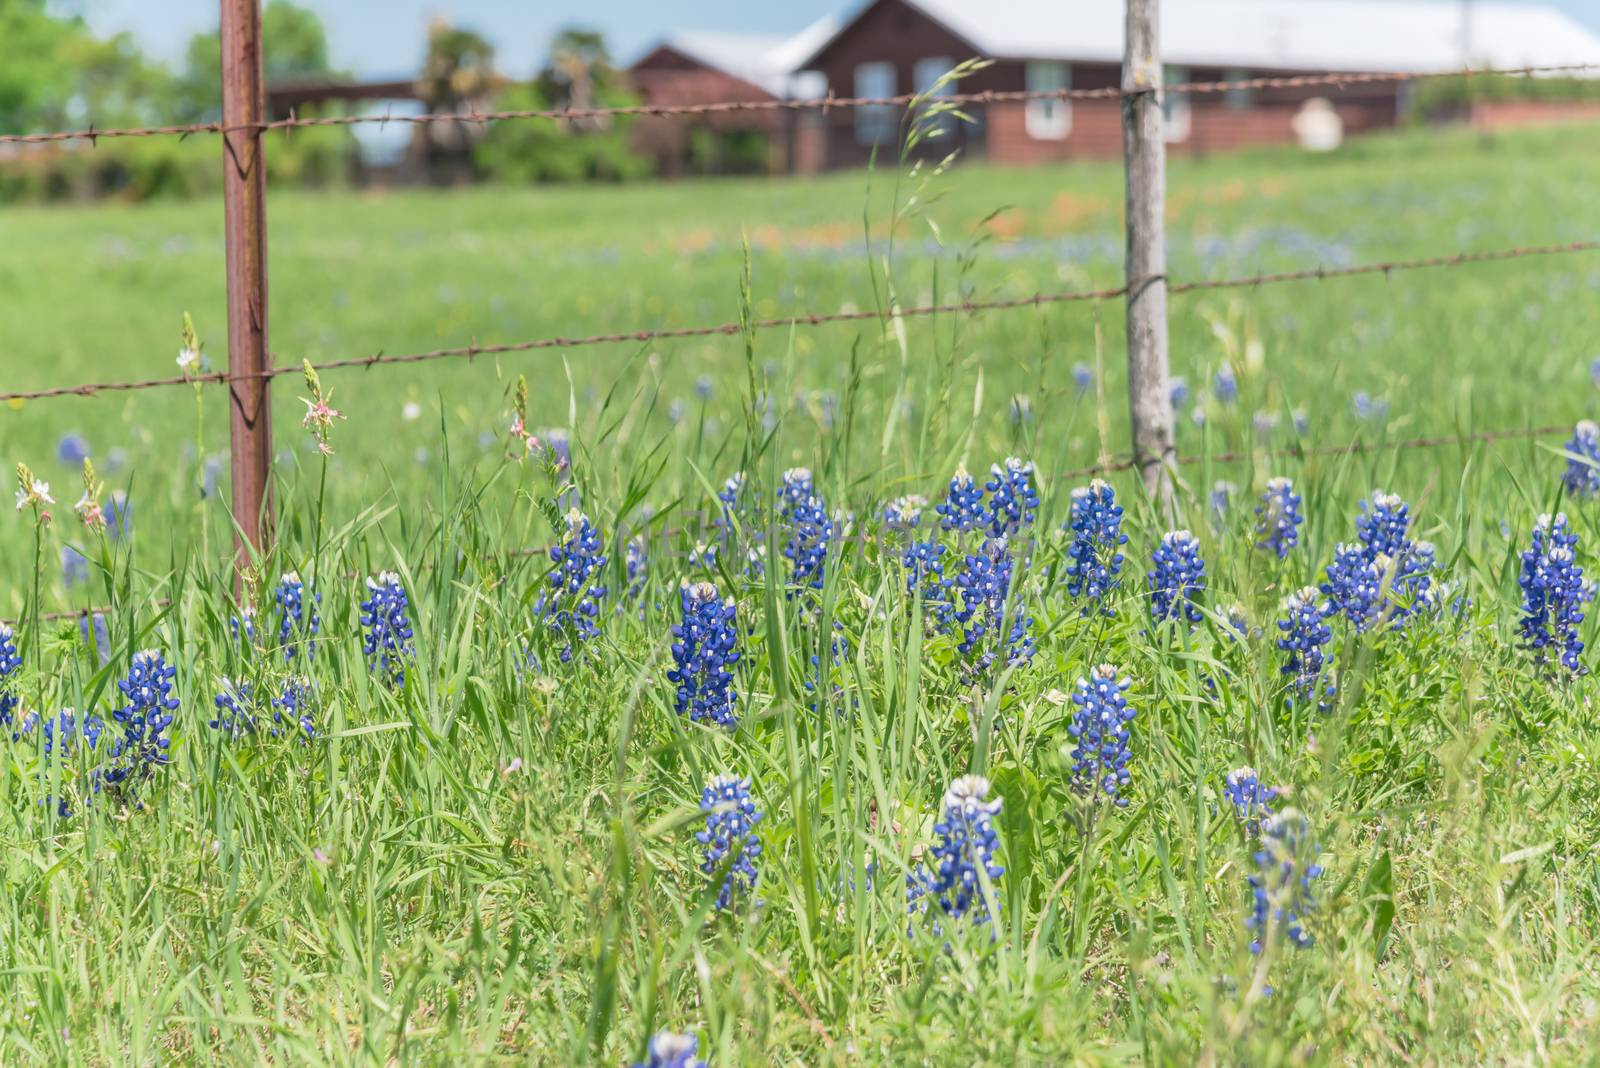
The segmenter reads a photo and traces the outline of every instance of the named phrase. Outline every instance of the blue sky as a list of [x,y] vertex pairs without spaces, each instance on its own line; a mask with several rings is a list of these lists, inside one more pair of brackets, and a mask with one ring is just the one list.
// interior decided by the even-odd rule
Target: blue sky
[[[629,61],[671,28],[795,32],[827,12],[853,9],[861,0],[564,0],[298,0],[318,12],[328,25],[335,64],[367,76],[400,76],[413,74],[420,62],[426,20],[439,12],[488,36],[497,46],[501,69],[512,76],[531,74],[542,57],[546,42],[560,26],[577,23],[603,30],[619,58]],[[62,7],[82,11],[98,30],[132,30],[147,50],[165,58],[178,58],[191,34],[216,25],[217,0],[59,0]],[[1599,30],[1600,0],[1547,0]]]

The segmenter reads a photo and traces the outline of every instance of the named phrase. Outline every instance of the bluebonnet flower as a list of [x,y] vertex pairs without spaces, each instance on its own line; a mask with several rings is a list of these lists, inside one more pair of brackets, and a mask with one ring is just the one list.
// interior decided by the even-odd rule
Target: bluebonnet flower
[[1310,884],[1323,873],[1322,866],[1314,861],[1318,851],[1310,839],[1308,822],[1298,810],[1286,807],[1282,812],[1263,820],[1258,849],[1253,858],[1256,869],[1248,878],[1252,894],[1252,909],[1246,924],[1253,936],[1250,947],[1252,953],[1260,954],[1268,940],[1282,937],[1298,948],[1307,948],[1314,940],[1304,926],[1305,918],[1317,906]]
[[1297,435],[1304,437],[1309,431],[1309,417],[1307,412],[1302,408],[1295,408],[1291,414],[1292,424]]
[[913,530],[919,526],[922,515],[928,504],[927,499],[919,495],[906,495],[894,499],[885,506],[882,517],[886,530],[903,532]]
[[1263,784],[1252,767],[1242,766],[1227,773],[1224,783],[1224,797],[1232,804],[1235,819],[1252,835],[1259,833],[1262,820],[1273,815],[1271,802],[1279,793],[1277,788]]
[[[255,688],[250,682],[222,677],[219,681],[219,690],[214,699],[215,713],[208,726],[234,738],[254,733],[259,729],[262,716]],[[291,725],[303,734],[302,742],[314,739],[316,734],[312,703],[313,696],[311,683],[302,677],[285,680],[280,696],[272,700],[272,725],[268,729],[272,737],[279,736],[281,729]]]
[[9,725],[12,721],[13,715],[19,699],[15,692],[13,676],[21,669],[22,661],[14,637],[14,632],[10,624],[0,623],[0,725]]
[[248,681],[237,681],[225,676],[219,680],[219,689],[213,700],[216,711],[214,717],[208,722],[211,728],[235,737],[254,732],[256,728],[253,687]]
[[1600,355],[1591,359],[1589,366],[1589,371],[1592,383],[1600,390]]
[[1224,480],[1217,480],[1210,491],[1209,500],[1210,513],[1213,523],[1219,527],[1223,524],[1230,509],[1233,496],[1237,491],[1237,487],[1234,483]]
[[1033,408],[1031,398],[1025,394],[1015,394],[1011,399],[1009,413],[1012,424],[1030,424],[1033,420]]
[[1024,527],[1033,524],[1040,501],[1034,484],[1032,463],[1008,456],[1003,465],[997,464],[991,466],[991,478],[984,486],[991,495],[989,510],[990,535],[994,537],[1012,537]]
[[[309,680],[302,678],[290,678],[285,683],[281,694],[274,702],[274,721],[281,725],[294,724],[304,736],[303,741],[309,741],[317,737],[312,706],[313,690]],[[272,734],[277,735],[278,731],[275,727]]]
[[1150,607],[1153,619],[1158,623],[1170,619],[1186,620],[1191,623],[1198,622],[1202,617],[1196,603],[1205,586],[1205,566],[1200,554],[1198,539],[1187,529],[1165,533],[1152,556],[1152,569],[1148,576]]
[[1204,408],[1198,406],[1191,410],[1190,417],[1191,421],[1196,428],[1203,428],[1207,423],[1207,417]]
[[1292,480],[1280,476],[1269,479],[1261,502],[1256,509],[1257,522],[1256,527],[1257,547],[1270,550],[1280,559],[1286,558],[1289,552],[1298,542],[1298,527],[1305,521],[1300,509],[1302,498],[1294,490]]
[[367,659],[369,671],[377,671],[384,682],[393,686],[403,686],[405,679],[405,662],[414,656],[413,633],[409,612],[408,597],[397,573],[387,571],[366,580],[368,599],[360,604],[360,622],[364,632],[363,652]]
[[104,514],[107,532],[114,542],[118,542],[131,533],[131,505],[126,493],[120,490],[111,492]]
[[63,545],[60,550],[60,559],[64,583],[69,589],[81,582],[86,580],[88,576],[88,560],[78,549],[70,545]]
[[1258,410],[1252,414],[1252,428],[1257,435],[1263,437],[1269,437],[1278,425],[1278,417],[1276,413],[1263,410]]
[[722,601],[716,586],[709,582],[691,584],[685,580],[680,587],[681,623],[672,627],[673,641],[671,649],[676,667],[667,673],[668,680],[676,684],[676,707],[679,715],[687,713],[692,722],[708,721],[730,729],[738,725],[735,710],[738,697],[733,687],[734,677],[730,670],[739,660],[736,608],[733,598]]
[[1584,419],[1575,425],[1573,436],[1564,446],[1565,452],[1569,454],[1562,481],[1568,495],[1588,497],[1600,491],[1600,424]]
[[959,465],[949,484],[946,501],[935,506],[941,517],[941,528],[946,531],[953,531],[964,534],[979,529],[985,522],[983,491],[967,471],[964,465]]
[[1247,611],[1242,604],[1235,602],[1227,607],[1224,613],[1225,629],[1226,635],[1236,641],[1242,641],[1247,638],[1260,636],[1260,631],[1252,628]]
[[763,817],[750,793],[751,779],[719,774],[711,779],[703,792],[700,809],[707,813],[705,830],[697,833],[697,840],[706,848],[700,871],[712,876],[731,853],[737,853],[716,898],[717,909],[728,909],[736,898],[754,892],[760,875],[755,865],[763,849],[754,828]]
[[1303,700],[1316,700],[1320,703],[1333,692],[1333,680],[1324,678],[1325,654],[1322,647],[1332,639],[1331,629],[1324,620],[1332,611],[1328,604],[1320,600],[1320,592],[1316,586],[1308,586],[1289,596],[1283,606],[1286,618],[1276,621],[1281,635],[1277,641],[1278,648],[1287,654],[1280,673],[1290,677],[1291,689]]
[[166,762],[170,739],[163,733],[173,721],[172,714],[181,704],[173,692],[176,671],[158,650],[145,650],[133,654],[128,675],[116,683],[127,703],[113,711],[112,716],[123,732],[114,742],[111,753],[114,763],[103,771],[103,781],[109,786],[128,789],[147,778]]
[[1230,365],[1224,363],[1215,374],[1213,382],[1213,392],[1217,400],[1222,404],[1226,406],[1232,405],[1236,400],[1238,395],[1238,387],[1237,380]]
[[550,549],[550,557],[555,566],[547,577],[548,590],[540,595],[533,612],[562,644],[559,657],[563,663],[570,662],[578,645],[599,636],[600,603],[607,596],[607,587],[598,581],[607,559],[601,551],[600,535],[587,516],[574,507],[566,516],[567,536],[562,543]]
[[1408,505],[1397,495],[1376,490],[1369,501],[1362,501],[1359,506],[1360,514],[1357,519],[1358,538],[1371,558],[1381,554],[1398,557],[1410,547],[1407,535],[1410,521]]
[[1077,744],[1072,750],[1074,782],[1080,790],[1097,800],[1101,790],[1117,807],[1126,807],[1129,798],[1122,792],[1132,779],[1128,769],[1130,730],[1135,711],[1128,706],[1125,695],[1131,684],[1113,665],[1103,664],[1093,668],[1088,678],[1080,677],[1071,696],[1075,709],[1067,731]]
[[1566,515],[1540,515],[1533,531],[1531,547],[1521,554],[1519,585],[1522,591],[1521,636],[1542,664],[1553,650],[1565,668],[1575,674],[1585,671],[1580,659],[1584,646],[1577,629],[1584,618],[1582,605],[1594,595],[1594,588],[1583,580],[1583,568],[1576,563],[1577,534],[1569,530]]
[[787,532],[782,554],[790,563],[790,597],[794,597],[803,588],[821,589],[824,584],[827,558],[835,530],[834,522],[829,516],[822,500],[814,495],[796,499],[791,496],[786,475],[785,498],[782,516]]
[[787,511],[816,496],[813,475],[809,468],[798,467],[788,469],[783,473],[780,494],[780,510]]
[[75,467],[81,465],[84,459],[90,457],[90,448],[88,443],[82,435],[75,432],[69,432],[59,439],[56,452],[58,458],[61,462]]
[[[1118,577],[1124,557],[1119,548],[1129,540],[1120,528],[1124,510],[1116,504],[1113,487],[1103,480],[1095,479],[1086,487],[1075,488],[1072,492],[1068,526],[1074,537],[1068,551],[1068,591],[1071,596],[1088,598],[1083,611],[1086,616],[1120,583]],[[1104,610],[1109,615],[1111,611],[1108,605]]]
[[1365,391],[1356,391],[1352,396],[1352,406],[1356,418],[1361,421],[1382,422],[1386,421],[1389,410],[1389,403],[1387,398],[1379,398],[1375,400]]
[[703,374],[695,379],[694,390],[697,397],[702,401],[711,399],[714,389],[714,381],[711,376]]
[[257,631],[255,623],[255,613],[249,608],[244,608],[240,615],[230,616],[229,623],[231,638],[236,645],[240,645],[247,650],[255,646],[257,639]]
[[1031,661],[1035,651],[1035,643],[1031,633],[1033,621],[1012,596],[1013,556],[1006,538],[988,538],[979,551],[966,556],[964,566],[954,581],[961,602],[953,617],[963,633],[957,649],[963,658],[963,671],[970,680],[985,676],[999,655],[1003,643],[1008,667]]
[[682,1035],[662,1030],[653,1036],[648,1043],[647,1060],[633,1063],[632,1068],[707,1068],[707,1061],[697,1057],[697,1038],[692,1035]]
[[217,456],[206,457],[203,464],[201,493],[202,497],[208,499],[215,496],[218,477],[221,471],[222,462]]
[[943,562],[947,547],[933,540],[910,543],[902,554],[901,561],[905,574],[906,593],[908,597],[915,596],[920,589],[924,618],[934,621],[936,627],[941,630],[947,629],[954,610],[951,592],[954,580],[945,577]]
[[1186,379],[1181,376],[1172,376],[1169,380],[1169,396],[1171,404],[1174,409],[1181,410],[1186,404],[1190,396],[1190,390]]
[[908,914],[926,913],[933,917],[933,931],[942,934],[942,921],[969,919],[973,925],[987,925],[992,917],[982,889],[985,880],[994,888],[1006,870],[994,861],[999,842],[993,821],[1003,805],[1000,798],[989,799],[990,782],[981,776],[967,775],[952,781],[942,800],[943,818],[933,826],[937,839],[932,850],[932,865],[921,864],[905,877]]
[[643,535],[636,535],[627,542],[624,548],[624,560],[626,584],[624,599],[630,601],[637,599],[642,592],[647,578],[649,561],[646,542]]
[[1093,370],[1083,363],[1077,363],[1072,370],[1073,380],[1076,391],[1080,396],[1089,392],[1094,383]]
[[1356,632],[1364,632],[1377,620],[1384,610],[1382,590],[1391,561],[1387,556],[1370,557],[1361,544],[1341,543],[1335,547],[1334,561],[1326,567],[1327,581],[1321,585],[1321,591],[1328,596],[1333,610],[1346,616]]
[[688,562],[692,568],[701,568],[708,571],[715,571],[719,554],[719,546],[715,543],[698,542],[689,550]]
[[286,662],[294,659],[303,647],[308,658],[314,658],[316,649],[316,636],[320,628],[320,616],[315,607],[321,598],[320,592],[313,592],[309,621],[306,612],[306,587],[297,572],[291,571],[284,574],[273,590],[273,599],[278,612],[278,639]]
[[100,666],[110,661],[110,641],[106,615],[98,612],[90,614],[86,613],[79,616],[78,626],[80,637],[84,644],[95,652]]

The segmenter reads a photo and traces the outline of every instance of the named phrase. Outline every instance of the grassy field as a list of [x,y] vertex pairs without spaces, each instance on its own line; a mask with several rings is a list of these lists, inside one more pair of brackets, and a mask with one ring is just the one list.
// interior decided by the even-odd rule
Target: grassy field
[[[1536,658],[1520,635],[1519,561],[1539,513],[1565,509],[1589,575],[1600,533],[1593,501],[1562,496],[1560,438],[1399,451],[1384,444],[1406,436],[1571,423],[1599,412],[1600,258],[1579,255],[1172,298],[1173,366],[1188,384],[1178,443],[1191,456],[1173,525],[1118,476],[1126,558],[1104,614],[1072,592],[1071,470],[1126,447],[1119,303],[819,328],[330,373],[333,455],[325,461],[301,426],[303,383],[275,383],[280,545],[245,596],[252,626],[232,626],[224,395],[187,388],[24,403],[0,413],[0,459],[32,465],[58,500],[47,528],[28,507],[0,528],[0,615],[17,621],[1,760],[0,1064],[631,1064],[657,1030],[693,1033],[711,1064],[1588,1063],[1600,1042],[1600,807],[1593,681]],[[272,196],[272,346],[279,363],[739,318],[742,240],[751,244],[749,310],[758,316],[902,303],[1113,285],[1120,281],[1120,172],[1070,168],[634,187]],[[1172,164],[1170,273],[1177,280],[1600,237],[1600,130],[1576,128],[1482,141],[1464,134],[1375,138],[1320,160],[1277,151]],[[220,364],[225,340],[220,205],[0,209],[5,390],[170,375],[186,310]],[[1334,614],[1319,694],[1297,691],[1278,642],[1285,595],[1320,581],[1377,489],[1410,502],[1410,536],[1436,545],[1429,606],[1364,630]],[[1001,659],[978,669],[938,598],[908,596],[904,549],[940,544],[945,578],[998,554],[976,533],[941,532],[931,504],[913,532],[883,521],[885,502],[906,493],[941,502],[958,464],[980,476],[1009,455],[1032,459],[1039,506],[1009,541],[1011,578],[986,641]],[[1294,877],[1320,864],[1302,948],[1273,920],[1257,955],[1246,927],[1260,827],[1237,819],[1224,776],[1247,764],[1307,819]],[[906,876],[935,859],[947,786],[968,773],[988,778],[1001,875],[977,880],[983,922],[907,911]],[[733,730],[680,715],[670,680],[683,579],[736,598]],[[1074,688],[1106,662],[1131,683],[1125,808],[1075,773]],[[757,887],[717,908],[726,862],[703,873],[701,792],[717,773],[748,777],[760,818]],[[571,632],[550,626],[549,546],[577,506],[598,528],[597,633],[564,659]],[[1145,572],[1171,525],[1196,532],[1207,576],[1194,625],[1151,621]],[[397,681],[363,649],[365,576],[394,570],[414,632]],[[175,670],[167,749],[116,716],[134,652],[154,647]],[[773,508],[793,467],[807,467],[832,527],[819,584],[795,583],[788,546],[814,550],[822,516]],[[1273,475],[1293,478],[1306,520],[1286,558],[1257,548],[1255,506]],[[70,434],[81,436],[126,519],[116,538],[80,526]],[[275,590],[293,571],[316,593],[317,633],[281,646]],[[72,620],[34,624],[33,612],[109,604],[99,645]],[[528,458],[508,435],[519,374],[541,447]],[[743,470],[749,494],[733,524],[712,525],[723,480]],[[1010,668],[994,637],[1022,620],[1036,651]],[[1356,455],[1284,457],[1297,443],[1373,445]],[[1226,365],[1239,385],[1230,403],[1212,385]],[[570,467],[543,447],[566,436]]]

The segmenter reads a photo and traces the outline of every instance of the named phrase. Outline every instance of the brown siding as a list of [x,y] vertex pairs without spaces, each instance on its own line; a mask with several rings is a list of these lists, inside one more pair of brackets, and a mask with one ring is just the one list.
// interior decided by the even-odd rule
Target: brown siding
[[1481,129],[1494,129],[1512,126],[1532,126],[1571,123],[1600,122],[1600,101],[1509,101],[1480,101],[1473,104],[1470,111],[1470,119],[1473,125]]

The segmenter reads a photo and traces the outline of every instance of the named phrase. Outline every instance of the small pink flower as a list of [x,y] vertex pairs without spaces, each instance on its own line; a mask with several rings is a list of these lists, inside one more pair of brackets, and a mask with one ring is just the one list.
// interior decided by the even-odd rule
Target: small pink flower
[[313,852],[314,859],[319,863],[326,865],[330,863],[329,857],[320,847],[316,847]]
[[523,763],[520,757],[516,757],[502,771],[503,776],[508,777],[518,772],[522,769]]

